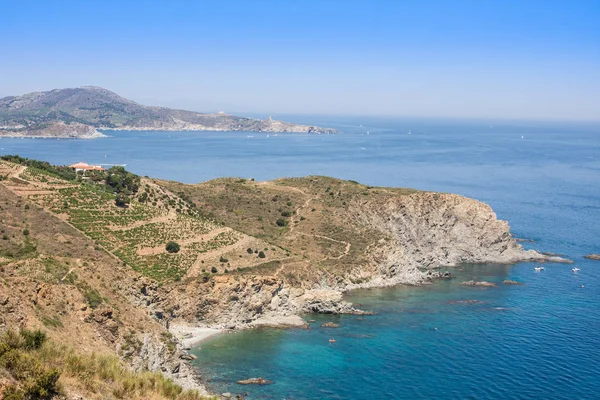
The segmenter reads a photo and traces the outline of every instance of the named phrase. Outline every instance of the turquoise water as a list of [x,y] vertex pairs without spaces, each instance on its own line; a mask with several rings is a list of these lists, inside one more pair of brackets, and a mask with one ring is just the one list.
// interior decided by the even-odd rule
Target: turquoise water
[[[111,138],[93,141],[0,139],[0,152],[44,159],[54,162],[127,163],[129,169],[140,174],[192,182],[223,176],[253,177],[260,180],[311,174],[329,175],[375,185],[400,186],[459,193],[490,203],[500,217],[509,221],[516,236],[536,240],[526,247],[561,253],[575,261],[581,272],[573,274],[569,265],[547,264],[544,272],[536,273],[532,264],[469,266],[454,271],[460,278],[424,287],[403,287],[352,292],[348,299],[378,313],[372,317],[306,315],[306,319],[315,320],[310,330],[259,330],[222,335],[205,342],[196,350],[198,367],[210,380],[207,384],[216,391],[247,392],[250,399],[386,399],[438,398],[442,399],[551,398],[578,399],[599,398],[600,385],[600,263],[583,259],[583,255],[600,251],[600,126],[589,124],[493,123],[454,121],[314,118],[303,122],[339,126],[345,134],[325,136],[203,132],[113,132]],[[457,282],[466,279],[481,279],[499,282],[507,278],[523,282],[522,286],[499,285],[492,288],[463,287]],[[274,381],[273,386],[241,387],[234,381],[258,375]],[[337,330],[319,327],[327,320],[341,323]]]

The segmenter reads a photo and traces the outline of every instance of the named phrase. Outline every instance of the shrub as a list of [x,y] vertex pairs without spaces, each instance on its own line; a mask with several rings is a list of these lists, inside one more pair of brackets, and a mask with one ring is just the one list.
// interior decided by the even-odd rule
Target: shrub
[[262,251],[260,251],[258,255],[259,258],[265,258],[266,256],[264,252]]
[[216,267],[214,265],[211,269],[212,274],[213,273],[217,273],[218,271]]
[[180,245],[177,243],[173,241],[171,241],[167,243],[166,247],[166,251],[170,253],[178,253],[180,250]]
[[252,254],[253,253],[253,249],[252,248],[248,248],[247,251],[248,254]]
[[119,194],[118,194],[115,200],[115,204],[119,207],[125,207],[130,204],[131,200],[126,194],[121,193]]
[[287,221],[282,218],[280,218],[276,221],[276,225],[282,227],[284,227],[288,225]]
[[289,217],[291,216],[291,212],[289,211],[283,211],[282,213],[281,211],[281,216],[284,217]]
[[43,345],[47,338],[45,333],[39,330],[32,330],[34,331],[26,330],[22,330],[20,333],[24,341],[23,347],[28,350],[32,350],[39,349]]
[[30,233],[30,232],[28,229],[24,229],[22,233],[23,233],[24,236],[28,236]]
[[227,263],[229,260],[226,258],[222,256],[221,256],[219,260],[220,263]]
[[94,309],[98,307],[99,305],[103,303],[104,299],[102,297],[99,292],[92,288],[88,288],[84,290],[83,295],[90,308]]

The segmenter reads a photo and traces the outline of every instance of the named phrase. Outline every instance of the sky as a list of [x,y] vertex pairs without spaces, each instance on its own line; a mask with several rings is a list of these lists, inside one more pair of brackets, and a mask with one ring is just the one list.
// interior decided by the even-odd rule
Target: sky
[[425,0],[364,1],[344,0],[216,1],[0,0],[0,97],[50,89],[91,85],[101,86],[140,103],[204,111],[275,114],[279,113],[518,119],[600,120],[600,0],[493,1]]

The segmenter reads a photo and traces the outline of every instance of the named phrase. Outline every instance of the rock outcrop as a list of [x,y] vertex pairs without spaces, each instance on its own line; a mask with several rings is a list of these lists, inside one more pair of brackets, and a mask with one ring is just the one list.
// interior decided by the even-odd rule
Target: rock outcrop
[[[364,202],[350,206],[348,214],[348,223],[355,223],[380,232],[384,235],[370,254],[370,259],[360,271],[348,270],[334,276],[328,273],[298,287],[280,278],[260,276],[215,276],[205,282],[199,279],[187,285],[185,296],[178,294],[170,299],[168,307],[176,309],[176,317],[198,321],[213,326],[230,329],[261,325],[276,326],[306,326],[303,320],[294,317],[301,313],[350,314],[362,313],[343,299],[343,292],[357,288],[389,286],[399,284],[417,285],[452,277],[451,273],[442,269],[465,263],[511,263],[534,260],[543,261],[552,258],[531,250],[524,250],[510,234],[508,223],[497,219],[491,208],[484,203],[458,195],[420,192],[414,194]],[[488,287],[495,283],[468,281],[465,285]],[[363,282],[352,283],[353,277],[360,277]]]
[[[353,212],[359,222],[380,231],[389,237],[388,247],[392,248],[393,252],[387,252],[387,257],[381,264],[381,275],[395,276],[406,272],[413,268],[434,268],[455,266],[461,263],[513,263],[522,261],[545,260],[547,257],[533,250],[525,250],[511,236],[508,223],[497,219],[492,209],[486,204],[476,200],[453,194],[421,192],[410,195],[378,201],[377,200],[355,205]],[[413,270],[411,275],[418,276]]]

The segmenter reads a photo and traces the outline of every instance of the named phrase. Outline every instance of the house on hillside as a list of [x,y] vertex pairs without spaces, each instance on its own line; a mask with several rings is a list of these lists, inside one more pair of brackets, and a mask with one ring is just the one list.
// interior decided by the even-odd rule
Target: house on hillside
[[85,174],[86,171],[105,171],[105,170],[102,166],[98,165],[90,165],[84,162],[80,162],[69,166],[71,168],[76,172],[80,172],[81,171]]

